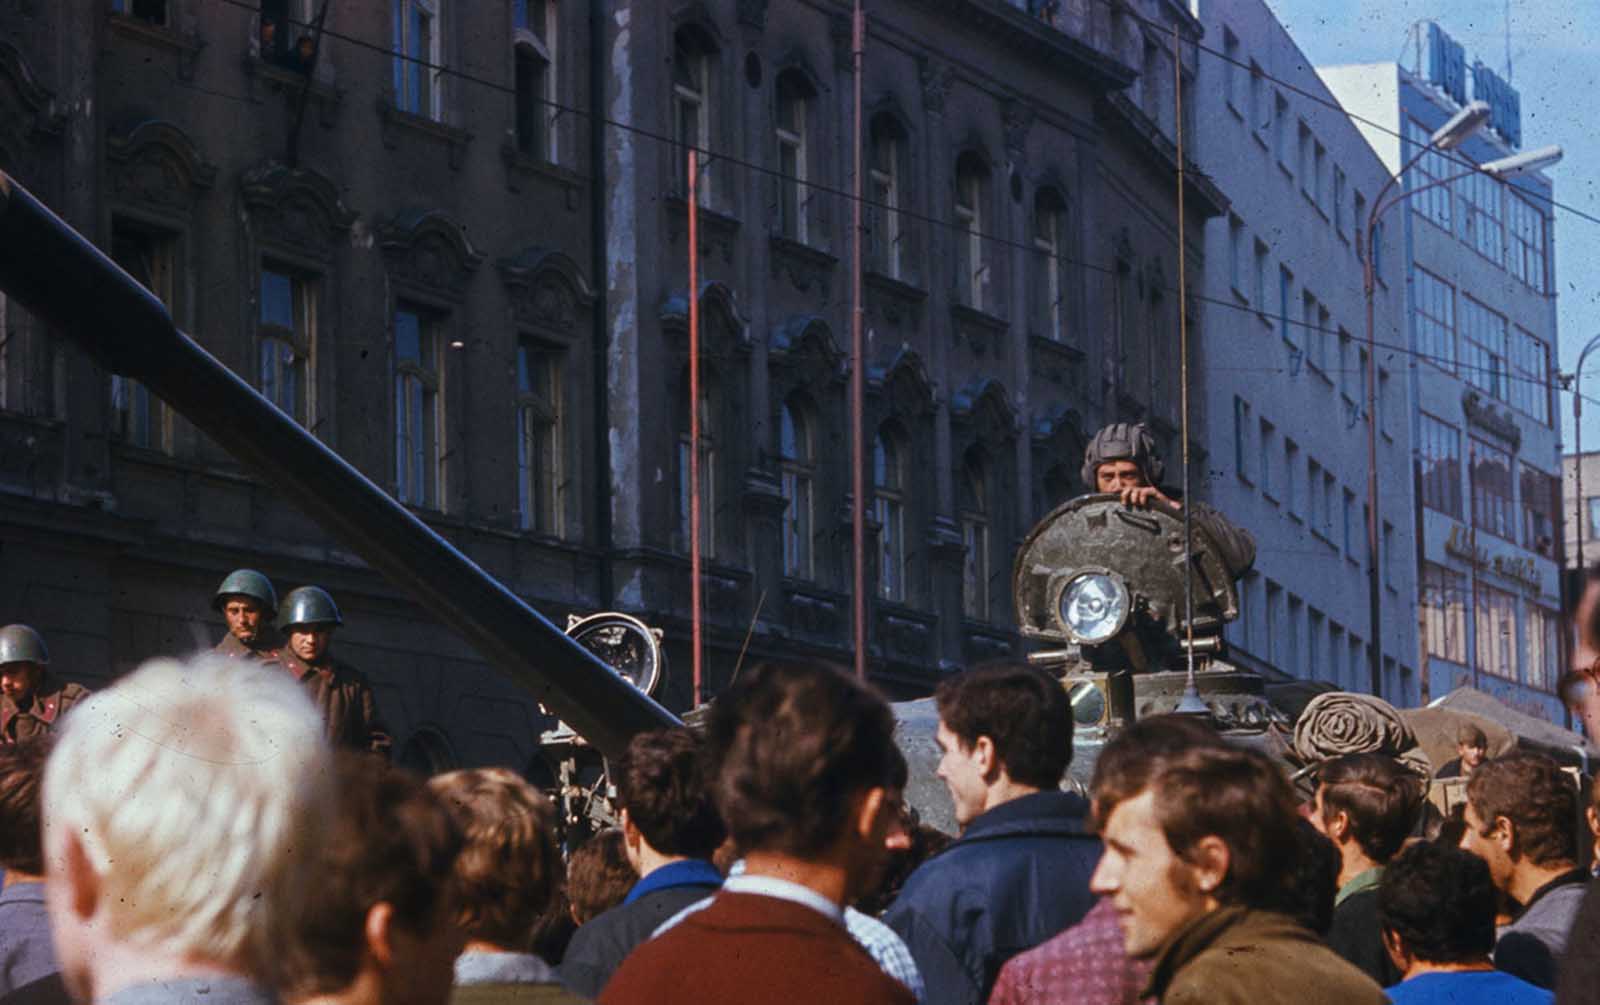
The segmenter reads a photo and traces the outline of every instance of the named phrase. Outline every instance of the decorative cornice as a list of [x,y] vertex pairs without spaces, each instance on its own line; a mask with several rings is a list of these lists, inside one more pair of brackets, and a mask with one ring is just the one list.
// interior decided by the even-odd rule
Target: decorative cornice
[[452,301],[462,301],[471,277],[485,257],[472,247],[461,224],[439,210],[412,210],[398,215],[379,229],[378,236],[385,261],[391,273],[399,283],[418,291]]
[[577,263],[563,252],[538,246],[529,246],[514,256],[500,259],[496,267],[510,295],[511,318],[513,323],[573,338],[579,331],[579,310],[594,304],[595,296]]
[[320,258],[328,258],[342,236],[349,231],[357,216],[342,203],[336,184],[312,169],[290,168],[277,162],[269,162],[245,172],[240,181],[241,200],[254,225],[257,239],[308,251]]

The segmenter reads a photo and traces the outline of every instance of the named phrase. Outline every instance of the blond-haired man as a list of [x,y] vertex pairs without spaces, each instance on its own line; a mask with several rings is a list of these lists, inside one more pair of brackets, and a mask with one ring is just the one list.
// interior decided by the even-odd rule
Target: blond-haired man
[[330,757],[316,710],[288,675],[248,662],[205,656],[188,661],[155,660],[78,706],[64,721],[44,776],[43,807],[48,909],[64,978],[79,1000],[119,1005],[264,1005],[271,1002],[275,952],[300,913],[299,899],[316,881],[304,850],[315,845],[335,802],[329,775]]

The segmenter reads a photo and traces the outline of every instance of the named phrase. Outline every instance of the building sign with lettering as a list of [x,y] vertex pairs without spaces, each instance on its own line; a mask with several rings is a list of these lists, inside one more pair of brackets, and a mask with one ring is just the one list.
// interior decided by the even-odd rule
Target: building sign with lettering
[[1533,557],[1498,554],[1491,556],[1485,548],[1476,544],[1470,529],[1458,524],[1452,524],[1444,549],[1447,554],[1471,565],[1480,570],[1489,571],[1511,580],[1537,593],[1542,587],[1541,577]]
[[[1480,60],[1471,64],[1472,98],[1486,102],[1490,109],[1489,128],[1513,148],[1520,148],[1522,141],[1520,98],[1518,91]],[[1468,67],[1463,46],[1454,40],[1435,23],[1428,22],[1427,80],[1460,106],[1467,104]]]

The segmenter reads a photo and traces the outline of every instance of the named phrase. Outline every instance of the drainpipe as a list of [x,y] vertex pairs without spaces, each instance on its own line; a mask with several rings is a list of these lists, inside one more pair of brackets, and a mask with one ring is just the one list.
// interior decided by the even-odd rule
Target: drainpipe
[[590,232],[592,247],[591,284],[594,295],[592,344],[593,448],[593,496],[594,543],[600,555],[598,570],[598,607],[609,610],[615,600],[612,564],[613,542],[612,536],[608,361],[609,357],[608,285],[608,248],[606,218],[605,127],[606,30],[605,3],[591,3],[589,12]]

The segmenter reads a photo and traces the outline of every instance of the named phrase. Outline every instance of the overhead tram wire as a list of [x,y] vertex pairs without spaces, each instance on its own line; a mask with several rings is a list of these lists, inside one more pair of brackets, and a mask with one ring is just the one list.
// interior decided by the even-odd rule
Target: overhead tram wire
[[[853,194],[847,190],[790,175],[766,165],[711,150],[685,145],[671,135],[604,117],[594,116],[585,110],[550,99],[536,98],[537,103],[575,117],[586,119],[648,139],[700,153],[707,163],[715,161],[739,167],[750,172],[793,183],[839,199],[854,200]],[[1460,371],[1464,369],[1493,373],[1495,368],[1476,366],[1399,344],[1370,339],[1279,315],[1275,322],[1284,326],[1349,340],[1356,345],[1428,361]],[[489,79],[398,52],[389,47],[325,27],[322,34],[388,58],[416,64],[430,70],[514,97],[516,89]],[[895,213],[903,219],[951,230],[958,229],[956,222],[862,197],[860,201],[863,206]],[[998,246],[1038,255],[1033,245],[998,235],[964,229],[960,232]],[[1265,313],[1256,307],[1230,300],[1192,292],[1187,295],[1195,301],[1254,315]],[[1056,262],[1107,275],[1116,274],[1116,268],[1056,253],[1050,256]],[[1564,382],[1500,373],[1502,380],[1532,383],[1564,393],[1575,393]],[[1262,76],[1330,107],[1343,111],[1341,107],[1263,72]],[[215,0],[226,5],[259,14],[261,7],[246,0]],[[1551,200],[1552,204],[1600,224],[1600,219]],[[1400,135],[1368,120],[1351,117],[1392,135]],[[299,27],[312,27],[310,23],[289,18],[286,23]],[[1580,396],[1588,403],[1600,405],[1600,399],[1586,394]],[[1154,21],[1128,13],[1139,22],[1155,25]],[[1162,292],[1177,293],[1176,286],[1164,286]],[[1196,47],[1211,54],[1216,52],[1195,42]],[[1284,368],[1263,367],[1262,373]],[[1304,355],[1305,349],[1296,347]]]

